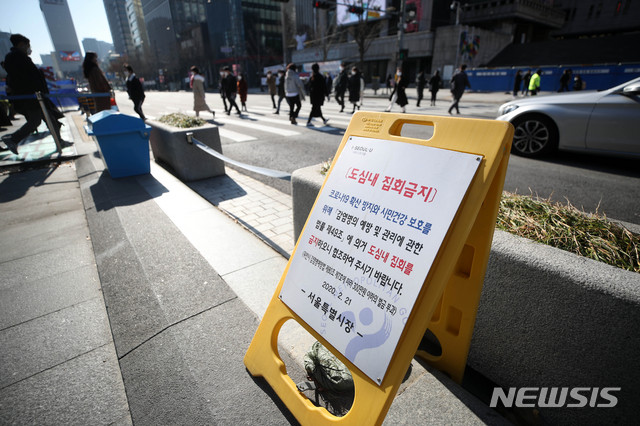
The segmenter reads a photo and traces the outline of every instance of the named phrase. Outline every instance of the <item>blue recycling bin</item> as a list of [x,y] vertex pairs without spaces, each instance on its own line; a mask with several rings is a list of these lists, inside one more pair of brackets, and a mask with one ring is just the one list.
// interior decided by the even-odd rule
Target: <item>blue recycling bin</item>
[[125,115],[113,110],[105,110],[93,115],[88,118],[89,124],[85,127],[87,134],[96,136],[103,161],[112,178],[118,178],[146,174],[150,172],[149,138],[151,127],[139,118]]

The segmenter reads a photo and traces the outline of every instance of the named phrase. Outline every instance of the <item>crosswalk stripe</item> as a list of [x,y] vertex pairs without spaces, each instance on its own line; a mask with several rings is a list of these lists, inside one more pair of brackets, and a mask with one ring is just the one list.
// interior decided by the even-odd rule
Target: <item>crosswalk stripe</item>
[[218,127],[220,135],[223,138],[230,139],[236,142],[242,142],[254,140],[258,138],[244,134],[236,132],[220,127]]
[[[290,136],[299,135],[300,133],[295,131],[267,126],[262,125],[251,122],[243,121],[243,119],[236,119],[216,117],[215,121],[231,125],[250,128],[254,130],[259,130],[264,132],[276,134],[282,136]],[[278,122],[278,124],[286,124],[282,123]]]
[[[332,114],[328,114],[323,111],[323,115],[331,120],[327,126],[336,125],[342,125],[347,126],[350,122],[350,118],[343,120],[347,117]],[[259,115],[258,116],[252,115],[250,111],[249,114],[250,116],[254,117],[260,121],[283,124],[289,121],[284,119],[269,118]],[[308,115],[299,115],[298,120],[300,121],[308,119]],[[252,110],[268,110],[268,108],[262,107],[253,107]],[[285,112],[284,117],[288,117],[288,112]],[[320,118],[315,118],[318,120]]]

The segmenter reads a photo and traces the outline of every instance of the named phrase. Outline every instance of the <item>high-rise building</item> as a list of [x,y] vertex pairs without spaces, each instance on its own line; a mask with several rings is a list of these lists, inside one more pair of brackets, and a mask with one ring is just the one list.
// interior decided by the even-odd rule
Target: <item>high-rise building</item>
[[146,28],[144,18],[144,14],[141,0],[126,0],[125,9],[126,7],[128,21],[131,34],[133,47],[134,47],[138,56],[147,56],[145,55],[149,49],[149,39]]
[[189,66],[196,60],[191,52],[196,52],[203,57],[207,56],[206,46],[198,40],[209,39],[204,32],[206,19],[205,6],[208,0],[141,0],[142,11],[150,45],[149,53],[151,62],[161,76],[160,80],[167,78],[171,81],[177,81],[187,76]]
[[132,35],[129,23],[125,1],[121,0],[103,0],[106,13],[112,37],[115,52],[125,57],[133,56],[135,53],[135,49],[133,43]]
[[71,15],[68,4],[66,0],[40,0],[40,7],[45,19],[54,49],[52,56],[54,60],[54,68],[59,78],[66,74],[77,74],[81,68],[82,54]]
[[207,21],[212,53],[211,60],[214,68],[218,69],[225,65],[235,66],[237,71],[245,73],[250,85],[259,85],[263,67],[282,64],[282,13],[280,3],[268,0],[220,0],[207,4]]

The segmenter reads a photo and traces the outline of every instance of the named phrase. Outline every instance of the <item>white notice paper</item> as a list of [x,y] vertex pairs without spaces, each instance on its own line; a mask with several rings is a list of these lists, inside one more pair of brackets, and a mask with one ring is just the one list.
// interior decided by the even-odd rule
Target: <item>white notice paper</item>
[[378,385],[383,380],[407,319],[438,251],[481,161],[481,156],[400,142],[351,136],[335,165],[301,236],[280,294],[281,300]]

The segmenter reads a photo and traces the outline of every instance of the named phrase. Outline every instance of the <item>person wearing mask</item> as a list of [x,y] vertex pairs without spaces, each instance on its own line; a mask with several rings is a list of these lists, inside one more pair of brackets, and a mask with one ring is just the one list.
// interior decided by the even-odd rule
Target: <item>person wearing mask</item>
[[340,112],[343,112],[345,106],[344,99],[345,95],[348,85],[348,80],[349,76],[344,63],[340,64],[340,72],[334,81],[334,89],[336,102],[341,106]]
[[225,96],[229,104],[228,110],[226,110],[226,114],[230,115],[232,108],[235,107],[237,115],[241,115],[241,112],[235,100],[237,93],[237,80],[231,71],[231,68],[227,66],[223,69],[225,74],[223,82],[223,88],[225,92]]
[[315,63],[312,66],[312,74],[309,81],[310,95],[310,100],[312,107],[307,123],[307,126],[311,126],[311,122],[314,117],[318,117],[322,119],[324,124],[327,124],[328,120],[323,117],[321,106],[323,105],[327,90],[326,79],[319,73],[319,64]]
[[273,114],[279,114],[280,108],[282,101],[286,98],[284,84],[285,86],[285,74],[284,70],[278,70],[277,90],[278,98],[277,106],[276,110]]
[[195,112],[195,116],[199,118],[199,111],[207,111],[211,113],[215,116],[215,112],[210,109],[205,100],[205,79],[196,66],[192,66],[190,69],[191,76],[190,80],[191,86],[193,92],[194,100],[194,104],[193,108]]
[[[2,64],[7,73],[6,86],[7,95],[11,96],[28,95],[33,95],[37,92],[48,93],[47,83],[43,75],[34,64],[29,56],[31,53],[30,40],[21,34],[11,34],[10,39],[12,46]],[[26,119],[26,123],[12,134],[3,135],[2,140],[11,152],[18,155],[18,145],[26,138],[37,129],[44,117],[41,107],[36,99],[21,99],[12,101],[13,108]],[[44,98],[45,106],[53,122],[54,128],[49,130],[55,132],[60,140],[60,128],[62,124],[57,120],[64,116],[55,106],[49,98]]]
[[244,74],[240,74],[238,77],[237,86],[237,91],[240,98],[242,111],[247,111],[246,102],[247,101],[248,87],[245,76]]
[[298,75],[296,64],[290,63],[287,67],[287,71],[285,77],[285,95],[290,108],[289,115],[291,124],[296,125],[297,123],[296,119],[301,108],[301,100],[305,100],[304,93],[304,87]]
[[385,111],[390,112],[392,108],[394,103],[396,103],[400,106],[403,113],[407,112],[406,111],[406,105],[408,104],[408,100],[406,94],[406,89],[408,85],[408,79],[404,76],[401,68],[397,68],[397,70],[394,79],[394,88],[392,93],[390,97],[390,103]]
[[[98,55],[94,52],[87,52],[82,67],[84,76],[88,81],[90,89],[92,93],[111,93],[111,88],[104,74],[98,65]],[[109,110],[111,107],[110,97],[95,97],[95,105],[96,113],[105,110]]]
[[541,80],[541,76],[542,72],[539,68],[531,77],[528,88],[530,93],[531,93],[531,96],[535,96],[540,90]]
[[436,71],[429,81],[429,89],[431,93],[431,101],[430,105],[432,106],[436,106],[436,103],[437,93],[442,85],[442,79],[441,79],[439,70],[436,70]]
[[277,94],[276,78],[275,75],[273,75],[272,71],[268,71],[266,77],[266,81],[268,89],[268,91],[272,101],[273,109],[277,109],[276,103],[275,101],[275,97]]
[[458,72],[454,74],[451,80],[451,91],[453,99],[452,103],[448,110],[449,114],[452,114],[452,110],[455,108],[457,114],[460,114],[459,107],[459,102],[464,92],[466,87],[472,88],[471,87],[468,77],[465,71],[467,67],[466,64],[462,64]]
[[357,67],[354,66],[351,71],[348,82],[349,98],[349,103],[350,101],[353,105],[352,115],[356,109],[360,109],[359,103],[361,100],[361,94],[364,90],[364,82],[362,77]]
[[133,101],[134,105],[134,111],[139,115],[142,120],[146,120],[146,119],[142,110],[142,103],[144,102],[145,96],[143,86],[139,79],[135,74],[132,67],[129,65],[124,65],[124,72],[126,79],[126,88],[129,98]]

